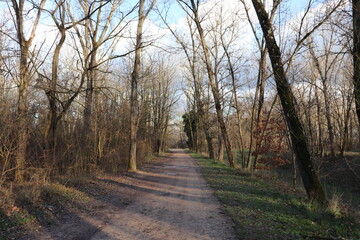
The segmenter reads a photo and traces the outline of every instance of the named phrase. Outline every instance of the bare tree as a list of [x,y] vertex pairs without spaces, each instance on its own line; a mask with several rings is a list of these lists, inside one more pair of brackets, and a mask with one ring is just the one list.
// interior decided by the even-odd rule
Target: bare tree
[[14,22],[17,34],[16,38],[20,53],[19,65],[18,88],[19,93],[18,100],[18,118],[17,122],[18,128],[18,140],[16,154],[16,170],[15,177],[16,181],[21,182],[24,180],[28,134],[28,105],[27,100],[29,83],[31,79],[30,66],[30,49],[32,45],[41,15],[41,9],[47,0],[41,0],[39,6],[41,7],[37,10],[35,19],[30,29],[30,34],[28,38],[26,38],[27,32],[26,26],[24,22],[25,9],[25,0],[11,0],[14,16]]
[[131,83],[130,106],[130,151],[129,156],[128,169],[134,171],[137,169],[136,159],[137,143],[137,135],[139,114],[138,97],[138,84],[140,77],[141,56],[141,52],[143,47],[143,27],[145,20],[155,4],[155,0],[152,0],[148,9],[145,9],[145,0],[139,0],[138,21],[137,29],[136,34],[135,53],[134,66],[133,71],[131,75]]
[[[107,41],[115,39],[125,27],[120,26],[123,21],[132,11],[130,11],[120,18],[114,26],[111,26],[115,16],[116,10],[120,8],[121,2],[120,0],[111,1],[107,0],[99,1],[87,1],[80,1],[84,13],[87,14],[97,9],[95,19],[88,18],[85,22],[85,36],[77,35],[83,42],[82,47],[84,52],[88,51],[88,55],[85,58],[85,65],[88,65],[87,70],[84,112],[84,133],[87,134],[93,131],[92,116],[93,107],[94,89],[96,89],[97,74],[99,65],[105,63],[99,53],[100,49]],[[110,9],[105,8],[106,5],[110,5]],[[111,59],[115,58],[113,55]]]
[[359,125],[360,123],[360,1],[358,0],[352,0],[353,14],[353,47],[352,51],[353,55],[353,63],[354,67],[353,74],[354,94],[355,96],[356,112],[358,117]]
[[[61,121],[72,104],[81,92],[87,76],[87,71],[84,71],[81,75],[79,85],[70,90],[62,89],[59,88],[59,68],[61,51],[67,38],[67,34],[69,30],[86,21],[95,13],[99,11],[107,3],[102,3],[88,10],[79,20],[75,20],[71,12],[69,0],[59,0],[54,2],[54,6],[53,9],[40,8],[38,5],[36,7],[49,14],[53,21],[58,31],[60,37],[56,42],[52,58],[51,67],[51,74],[47,74],[46,70],[41,71],[41,69],[35,68],[40,77],[43,81],[39,84],[44,91],[48,99],[49,105],[48,120],[45,129],[45,158],[47,161],[47,166],[49,173],[57,169],[55,165],[57,161],[55,153],[56,141],[56,134],[59,122]],[[66,99],[61,98],[60,95],[68,90],[68,98]]]
[[57,28],[60,36],[60,38],[56,44],[52,59],[51,72],[51,76],[49,77],[44,73],[38,72],[41,78],[48,80],[47,86],[42,86],[48,99],[49,104],[48,121],[45,130],[45,151],[49,172],[53,171],[55,166],[56,161],[55,157],[56,135],[57,127],[59,122],[63,117],[73,102],[80,92],[81,89],[84,82],[83,78],[79,85],[79,86],[69,98],[65,101],[60,101],[58,94],[59,63],[61,50],[65,42],[67,35],[67,31],[72,28],[77,24],[84,20],[84,19],[69,24],[66,20],[67,15],[66,4],[66,0],[55,1],[55,6],[53,10],[42,9],[49,13]]
[[[153,73],[149,82],[151,85],[145,84],[151,92],[150,96],[151,106],[152,111],[150,119],[152,119],[153,151],[155,153],[158,155],[164,150],[164,140],[166,135],[171,114],[171,110],[174,105],[177,101],[176,93],[171,89],[172,82],[174,78],[174,67],[164,61],[164,59],[160,59],[157,61],[151,58],[151,67]],[[161,55],[157,58],[162,58],[165,56]]]
[[204,101],[202,95],[203,89],[201,81],[201,77],[198,70],[199,66],[198,51],[200,47],[196,40],[195,33],[196,29],[193,28],[192,24],[191,19],[187,18],[187,24],[189,28],[191,43],[187,44],[185,40],[182,39],[180,35],[173,30],[171,28],[166,21],[166,19],[160,14],[164,23],[165,23],[172,34],[180,45],[186,57],[189,66],[192,79],[194,87],[194,100],[197,110],[198,114],[199,122],[204,132],[208,150],[209,158],[214,158],[214,150],[212,138],[210,131],[211,125],[208,120]]
[[324,98],[325,112],[328,130],[328,134],[330,143],[330,148],[331,156],[333,157],[336,155],[335,150],[335,143],[333,125],[331,117],[331,104],[330,82],[332,76],[336,72],[336,68],[335,63],[339,62],[340,54],[332,54],[335,38],[334,34],[334,30],[332,30],[330,25],[330,35],[327,35],[327,33],[323,32],[321,38],[323,42],[323,52],[322,56],[317,56],[314,50],[314,43],[310,43],[310,53],[315,66],[320,78],[322,85],[321,89]]
[[197,30],[199,35],[199,39],[203,50],[205,63],[212,92],[215,104],[216,114],[217,112],[217,117],[227,153],[228,159],[230,166],[235,166],[235,162],[234,159],[231,145],[226,126],[220,99],[220,95],[219,88],[216,82],[215,77],[214,69],[213,69],[210,57],[210,52],[205,38],[205,34],[203,28],[201,24],[201,20],[199,14],[199,9],[200,1],[196,1],[192,0],[188,1],[177,0],[180,4],[187,13],[189,17],[193,20],[196,25]]
[[87,0],[78,2],[81,12],[84,17],[81,22],[83,24],[77,24],[75,17],[70,8],[70,4],[68,4],[67,11],[72,24],[76,33],[72,35],[74,39],[74,44],[80,43],[80,47],[75,48],[82,65],[81,83],[86,84],[85,89],[82,135],[88,149],[92,154],[86,158],[86,161],[94,165],[98,163],[101,154],[98,147],[101,134],[97,125],[98,115],[93,115],[94,107],[98,106],[97,100],[100,89],[106,88],[106,86],[101,86],[100,81],[101,73],[106,72],[106,67],[102,68],[110,61],[119,58],[124,57],[133,52],[133,50],[120,54],[116,54],[116,45],[121,38],[124,31],[131,21],[127,17],[136,9],[137,5],[125,11],[122,11],[122,1],[118,0],[112,1],[107,0],[97,1]]
[[[243,167],[250,169],[254,168],[259,157],[259,154],[256,154],[253,158],[253,152],[254,146],[257,153],[261,147],[263,140],[264,139],[260,137],[254,144],[254,133],[255,127],[257,132],[262,131],[259,136],[264,136],[266,128],[262,125],[263,119],[264,93],[265,95],[265,85],[268,78],[266,67],[267,67],[267,49],[265,44],[265,40],[263,36],[258,36],[255,26],[250,15],[249,8],[247,5],[245,0],[240,0],[243,6],[250,26],[253,33],[255,37],[256,44],[260,52],[259,64],[255,94],[254,100],[251,112],[250,129],[250,140],[248,157],[245,163],[245,156],[243,159]],[[273,1],[270,12],[269,20],[272,24],[276,16],[277,11],[282,1],[282,0],[277,1]],[[265,7],[266,1],[264,1],[264,8]],[[270,114],[268,117],[270,118]]]
[[277,90],[279,95],[285,117],[290,133],[293,150],[296,156],[303,182],[305,188],[308,196],[311,200],[322,204],[326,204],[326,197],[318,176],[314,168],[308,146],[307,138],[296,108],[296,100],[293,94],[285,73],[284,66],[281,58],[282,54],[276,41],[272,24],[262,2],[254,0],[252,2],[254,7],[265,38],[275,78]]

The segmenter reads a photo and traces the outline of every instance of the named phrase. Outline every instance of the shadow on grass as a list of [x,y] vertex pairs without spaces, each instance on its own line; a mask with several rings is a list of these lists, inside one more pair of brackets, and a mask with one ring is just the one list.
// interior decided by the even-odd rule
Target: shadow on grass
[[240,239],[360,239],[360,229],[358,223],[353,219],[346,217],[337,217],[328,211],[315,208],[303,198],[284,192],[274,186],[275,182],[265,182],[264,180],[253,177],[248,173],[235,169],[213,160],[205,158],[200,155],[193,155],[201,167],[204,176],[210,185],[215,191],[217,196],[233,219],[236,224],[236,230]]
[[[0,208],[0,239],[41,239],[41,236],[36,235],[34,230],[41,226],[45,234],[55,240],[76,239],[90,239],[92,235],[102,230],[85,220],[74,211],[74,207],[79,207],[74,198],[81,197],[77,194],[83,194],[73,189],[69,189],[64,185],[58,184],[38,185],[29,186],[27,185],[17,187],[13,196],[16,196],[13,209],[17,209],[11,212],[11,208],[6,213]],[[114,239],[105,233],[104,234],[109,239]],[[38,191],[38,195],[33,193]]]

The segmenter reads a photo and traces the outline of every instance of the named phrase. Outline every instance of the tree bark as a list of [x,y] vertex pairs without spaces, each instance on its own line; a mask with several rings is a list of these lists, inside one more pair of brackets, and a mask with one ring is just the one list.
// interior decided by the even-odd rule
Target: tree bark
[[59,30],[61,37],[59,41],[56,46],[53,57],[52,64],[52,73],[50,85],[50,89],[46,91],[49,103],[48,123],[45,132],[45,150],[47,155],[48,166],[48,170],[51,172],[53,169],[55,162],[55,146],[56,132],[59,119],[58,118],[58,112],[56,94],[57,92],[58,68],[60,53],[60,51],[65,41],[66,37],[66,30],[62,26]]
[[336,153],[335,154],[335,149],[334,134],[333,127],[331,119],[330,103],[329,99],[328,92],[327,82],[323,80],[323,91],[325,107],[325,113],[328,129],[329,138],[330,146],[330,153],[332,157],[335,157]]
[[322,137],[323,139],[322,129],[321,122],[322,124],[321,117],[321,106],[318,94],[318,88],[316,85],[315,90],[315,95],[317,111],[317,116],[318,134],[318,152],[317,150],[318,155],[322,158],[324,155],[324,151],[323,142]]
[[[342,135],[343,135],[341,144],[340,149],[340,153],[343,158],[346,150],[347,150],[349,142],[349,123],[351,127],[351,111],[352,99],[350,96],[346,98],[346,102],[344,98],[344,102],[343,106],[346,106],[346,109],[344,109],[344,126]],[[351,133],[350,136],[351,138]]]
[[16,167],[17,169],[15,175],[15,181],[20,182],[24,181],[25,168],[26,160],[26,155],[28,136],[28,109],[27,100],[29,81],[28,63],[29,51],[29,47],[27,42],[22,42],[20,58],[20,81],[19,85],[18,108],[18,125],[17,123],[18,131],[18,140],[16,154]]
[[131,75],[131,83],[130,106],[130,148],[128,166],[128,170],[133,171],[137,171],[137,136],[139,112],[138,99],[138,84],[140,76],[140,71],[142,44],[142,37],[143,25],[145,21],[146,17],[145,10],[145,0],[139,0],[139,7],[138,16],[139,16],[136,35],[135,56],[134,63],[134,67],[133,71]]
[[93,50],[91,54],[88,73],[87,80],[85,95],[84,117],[84,134],[86,138],[85,139],[89,137],[93,131],[93,121],[92,117],[93,109],[94,84],[96,80],[96,71],[95,67],[97,63],[96,60],[97,50],[97,46],[93,46]]
[[[59,110],[57,104],[58,100],[56,94],[57,94],[58,76],[58,68],[60,56],[60,52],[65,42],[66,38],[66,34],[67,28],[65,27],[65,23],[66,9],[64,1],[63,3],[57,3],[57,5],[53,11],[51,11],[51,16],[54,22],[57,27],[60,37],[59,41],[56,45],[53,56],[52,61],[52,68],[50,81],[49,88],[45,90],[48,100],[49,105],[48,120],[44,135],[45,143],[45,151],[47,162],[47,167],[50,174],[54,170],[54,166],[56,161],[55,157],[56,139],[56,134],[58,123],[60,120],[58,113]],[[59,20],[55,17],[57,11],[59,14],[60,18]]]
[[[209,156],[210,159],[214,159],[214,150],[212,140],[212,138],[208,130],[207,131],[206,129],[205,134],[207,145]],[[205,126],[204,128],[206,128]]]
[[360,0],[352,0],[353,14],[353,63],[354,69],[353,76],[354,92],[356,108],[356,112],[358,119],[359,125],[360,127]]
[[24,181],[25,174],[26,156],[27,145],[28,137],[28,109],[27,100],[30,77],[28,61],[29,61],[29,53],[30,47],[35,36],[36,29],[39,22],[42,8],[47,0],[41,0],[36,16],[30,31],[30,35],[28,39],[25,38],[24,21],[24,0],[11,0],[13,9],[15,14],[15,25],[17,37],[18,42],[20,50],[20,60],[19,71],[20,71],[18,87],[18,113],[17,126],[18,130],[17,141],[17,147],[15,155],[16,168],[15,175],[15,181],[20,182]]
[[286,77],[283,64],[281,58],[281,54],[280,49],[275,39],[272,26],[269,20],[269,18],[264,6],[260,1],[252,0],[260,24],[264,35],[275,78],[276,86],[280,99],[285,117],[290,133],[293,148],[302,178],[305,189],[310,200],[318,203],[324,206],[327,202],[326,197],[317,173],[314,168],[307,143],[307,137],[304,130],[296,109],[296,100]]
[[218,146],[218,154],[217,159],[219,162],[223,162],[224,161],[223,157],[224,159],[224,148],[223,139],[221,135],[219,135],[218,138],[219,145]]

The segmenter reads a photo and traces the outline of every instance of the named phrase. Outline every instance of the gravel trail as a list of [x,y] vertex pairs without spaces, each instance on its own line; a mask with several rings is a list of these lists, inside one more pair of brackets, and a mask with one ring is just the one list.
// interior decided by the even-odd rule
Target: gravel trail
[[236,239],[231,220],[225,215],[213,191],[207,184],[200,172],[199,168],[193,159],[184,150],[173,150],[170,156],[160,158],[146,165],[142,172],[130,173],[123,177],[115,178],[105,178],[101,180],[109,187],[108,193],[98,198],[87,210],[72,215],[74,217],[68,217],[61,223],[48,229],[47,234],[43,234],[41,239],[113,240],[117,239],[126,240],[188,240],[192,239],[203,240],[213,240],[217,239],[232,240]]

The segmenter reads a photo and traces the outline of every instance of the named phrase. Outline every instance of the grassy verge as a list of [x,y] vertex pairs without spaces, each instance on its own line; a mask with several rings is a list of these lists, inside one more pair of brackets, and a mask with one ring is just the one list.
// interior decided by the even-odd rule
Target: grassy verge
[[352,218],[329,210],[321,210],[311,205],[300,195],[295,193],[287,192],[277,186],[275,182],[267,181],[253,177],[249,173],[243,172],[197,154],[190,154],[196,159],[202,170],[204,176],[229,214],[235,222],[237,232],[239,239],[345,239],[360,239],[360,228],[359,222]]
[[6,188],[2,187],[0,190],[0,239],[17,239],[23,234],[30,230],[34,231],[40,227],[40,225],[45,225],[49,224],[58,218],[59,216],[73,207],[77,207],[81,204],[87,203],[90,199],[87,194],[72,187],[68,186],[65,182],[59,181],[60,182],[46,183],[28,183],[15,185]]

